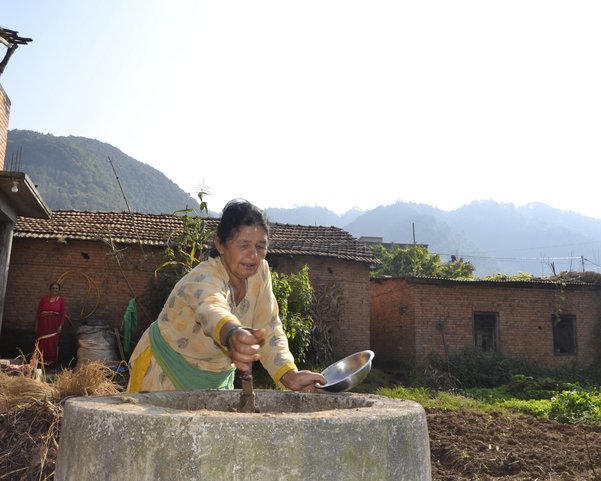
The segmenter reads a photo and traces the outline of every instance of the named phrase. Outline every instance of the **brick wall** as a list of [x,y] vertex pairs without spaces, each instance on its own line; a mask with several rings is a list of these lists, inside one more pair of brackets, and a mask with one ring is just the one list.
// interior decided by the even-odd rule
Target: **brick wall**
[[[160,263],[159,257],[163,249],[144,247],[144,252],[138,247],[118,246],[119,258],[105,243],[93,241],[76,241],[70,240],[66,243],[50,240],[14,238],[8,280],[1,339],[7,330],[23,333],[22,338],[27,340],[20,348],[26,353],[31,352],[33,344],[34,314],[40,297],[48,292],[49,283],[61,278],[62,294],[66,300],[69,318],[75,326],[82,322],[103,321],[116,328],[120,327],[127,304],[134,294],[138,297],[143,295],[149,278]],[[283,273],[297,272],[308,263],[312,285],[317,289],[329,289],[340,294],[340,316],[333,331],[337,334],[333,339],[334,354],[338,358],[369,347],[369,270],[366,264],[327,258],[279,256],[270,256],[268,260],[273,269]],[[140,335],[152,320],[147,319],[139,304],[138,314]],[[74,327],[66,326],[65,335],[74,335]]]
[[[445,345],[451,354],[474,346],[473,319],[474,312],[486,312],[497,313],[499,349],[505,355],[527,359],[544,365],[557,367],[574,362],[585,365],[595,360],[596,355],[594,331],[598,322],[601,309],[601,293],[598,287],[569,285],[562,294],[556,286],[536,284],[531,286],[506,284],[456,283],[409,282],[403,279],[388,279],[371,282],[372,309],[372,344],[377,356],[392,362],[407,361],[404,349],[409,342],[414,344],[413,362],[424,364],[431,352],[444,357]],[[555,355],[553,346],[552,316],[559,305],[563,314],[576,316],[576,353],[572,355]],[[382,326],[386,326],[384,332],[379,332]],[[403,339],[406,332],[409,340]]]
[[[138,247],[119,246],[117,255],[103,242],[73,241],[62,243],[55,240],[47,240],[14,238],[8,278],[2,331],[21,331],[28,343],[20,347],[26,354],[32,351],[35,311],[40,297],[48,292],[49,283],[60,280],[62,286],[61,293],[66,301],[68,318],[65,328],[65,336],[74,336],[75,328],[82,323],[102,322],[118,328],[122,325],[123,315],[132,296],[142,296],[149,278],[158,264],[157,256],[161,250],[144,247],[144,252]],[[140,333],[149,323],[141,308],[138,313]]]
[[371,324],[371,344],[375,354],[374,363],[393,363],[400,362],[408,365],[413,363],[416,355],[415,342],[414,306],[412,300],[412,293],[406,283],[393,282],[377,279],[371,281],[370,287],[371,299],[371,308],[370,312]]
[[0,84],[0,170],[4,170],[4,162],[6,151],[10,109],[10,100]]
[[324,296],[324,307],[338,307],[336,316],[331,327],[331,337],[333,354],[336,359],[341,358],[353,353],[370,348],[370,331],[369,266],[363,263],[323,257],[296,256],[292,257],[279,256],[268,261],[274,270],[285,273],[298,272],[306,263],[309,267],[309,275],[313,287],[319,295]]

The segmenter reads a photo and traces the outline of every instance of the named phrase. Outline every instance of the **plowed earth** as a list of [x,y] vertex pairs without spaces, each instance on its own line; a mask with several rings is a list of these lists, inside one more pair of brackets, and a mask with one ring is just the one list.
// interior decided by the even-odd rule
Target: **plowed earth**
[[499,413],[485,414],[428,410],[427,417],[431,452],[433,481],[494,481],[498,480],[559,481],[601,481],[601,426],[579,425],[570,425],[525,415],[521,416],[511,416]]

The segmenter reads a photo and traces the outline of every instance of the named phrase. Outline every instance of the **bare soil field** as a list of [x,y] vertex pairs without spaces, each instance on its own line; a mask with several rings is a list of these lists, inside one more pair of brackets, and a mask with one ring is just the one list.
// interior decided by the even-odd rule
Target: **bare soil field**
[[436,410],[427,410],[427,415],[432,461],[432,481],[494,481],[498,480],[529,481],[601,481],[601,426],[570,425],[525,415],[513,416],[498,413],[482,414]]
[[[483,414],[464,411],[447,411],[439,409],[426,409],[431,452],[433,481],[601,481],[601,426],[564,424],[531,416],[494,413]],[[58,445],[62,407],[60,400],[72,395],[104,395],[116,392],[116,386],[106,380],[105,368],[91,365],[70,376],[64,375],[53,386],[26,378],[20,379],[5,377],[0,379],[0,451],[0,481],[52,481],[53,474]]]

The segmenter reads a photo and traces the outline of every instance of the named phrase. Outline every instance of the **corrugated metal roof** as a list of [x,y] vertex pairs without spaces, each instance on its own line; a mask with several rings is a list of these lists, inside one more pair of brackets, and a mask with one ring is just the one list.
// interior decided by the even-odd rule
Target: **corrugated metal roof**
[[[485,280],[487,279],[449,279],[437,277],[419,276],[403,276],[402,279],[409,283],[416,284],[428,284],[446,286],[459,285],[482,286],[497,286],[536,288],[549,288],[558,289],[560,285],[564,285],[566,289],[587,287],[593,290],[601,290],[601,284],[598,282],[592,282],[585,279],[580,281],[575,274],[572,278],[534,278],[527,280],[497,279]],[[376,282],[380,282],[399,278],[383,276],[372,279]]]
[[[18,216],[14,231],[14,238],[26,238],[67,240],[91,240],[110,241],[115,243],[166,246],[169,239],[181,232],[183,224],[183,217],[174,215],[115,212],[53,211],[51,219],[38,219]],[[269,253],[274,254],[305,255],[330,257],[372,264],[379,262],[367,246],[342,229],[335,227],[289,225],[289,224],[271,224]],[[207,219],[207,226],[212,229],[217,227],[218,219]]]

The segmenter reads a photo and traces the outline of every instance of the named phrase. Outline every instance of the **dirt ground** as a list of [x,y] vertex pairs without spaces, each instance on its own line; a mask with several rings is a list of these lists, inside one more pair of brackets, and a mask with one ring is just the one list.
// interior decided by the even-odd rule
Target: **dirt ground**
[[427,415],[432,461],[432,481],[494,481],[498,480],[527,481],[601,481],[601,426],[569,425],[528,416],[510,416],[498,413],[488,414],[478,414],[466,412],[447,412],[440,410],[428,410]]
[[[432,481],[601,481],[601,426],[571,425],[525,415],[511,415],[498,413],[480,414],[469,412],[453,412],[436,409],[426,409],[432,462]],[[0,383],[6,391],[0,398],[6,405],[3,409],[0,402],[0,481],[51,480],[58,446],[59,424],[62,413],[61,403],[47,402],[49,385],[31,380],[21,389],[24,379],[14,383],[15,377],[5,377]],[[71,395],[82,395],[82,385],[88,394],[102,395],[116,392],[116,387],[107,381],[104,371],[91,365],[77,374],[61,376],[62,382],[55,381],[55,385],[61,388],[55,399],[64,399]],[[46,401],[32,404],[26,409],[10,409],[8,401],[21,399],[25,395]],[[43,458],[45,466],[39,466]],[[38,394],[33,388],[41,389]]]
[[[432,462],[432,481],[496,481],[500,480],[527,481],[601,481],[601,426],[574,426],[527,416],[510,416],[499,414],[482,414],[428,410],[427,416]],[[0,416],[0,481],[52,480],[56,451],[55,447],[45,452],[46,464],[42,470],[39,465],[39,456],[31,456],[32,452],[39,452],[48,436],[48,425],[57,420],[56,414],[46,412],[52,404],[44,403],[45,409],[34,406],[13,416]],[[23,441],[17,446],[13,438]],[[26,434],[19,437],[19,432]]]

